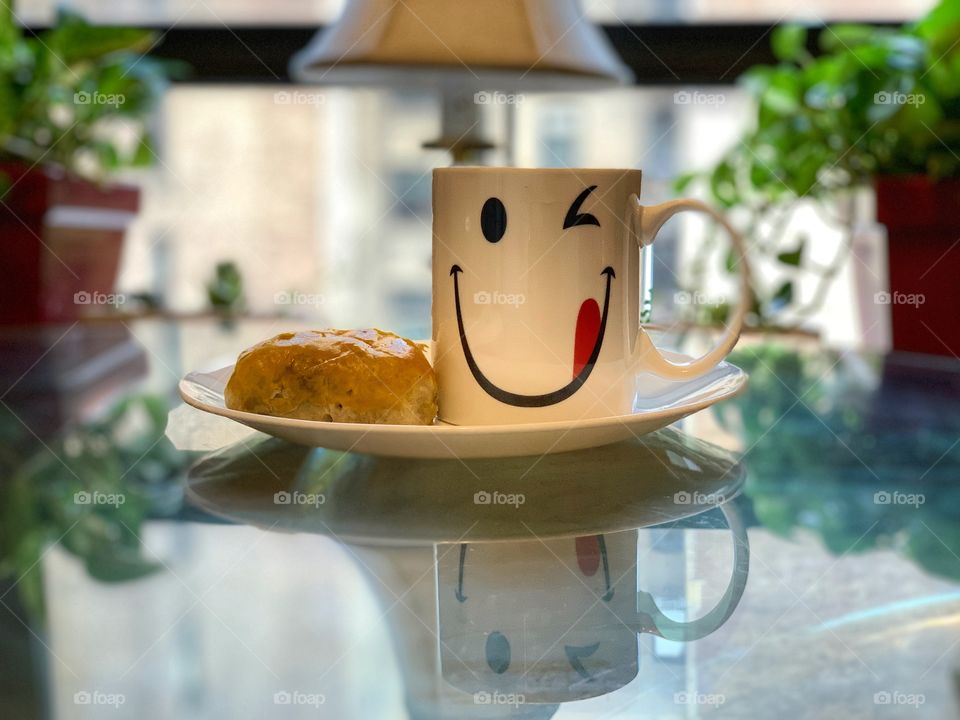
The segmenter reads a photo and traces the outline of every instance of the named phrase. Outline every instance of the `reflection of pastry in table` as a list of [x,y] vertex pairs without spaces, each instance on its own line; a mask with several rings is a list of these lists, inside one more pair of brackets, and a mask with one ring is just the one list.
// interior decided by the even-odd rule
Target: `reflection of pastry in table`
[[434,372],[420,345],[395,334],[375,329],[356,330],[326,330],[283,333],[245,350],[239,357],[224,394],[227,407],[241,411],[274,416],[320,421],[399,424],[432,424],[437,412],[437,386]]

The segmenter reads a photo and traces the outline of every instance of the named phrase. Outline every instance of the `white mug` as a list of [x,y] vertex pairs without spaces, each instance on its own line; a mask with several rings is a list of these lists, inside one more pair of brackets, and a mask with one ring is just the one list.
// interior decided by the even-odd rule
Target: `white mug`
[[[647,372],[672,380],[687,380],[706,374],[725,358],[738,340],[750,296],[742,238],[717,211],[697,200],[676,200],[649,207],[640,204],[641,170],[607,169],[452,167],[433,170],[433,362],[440,388],[439,415],[446,422],[463,425],[563,421],[631,414],[634,410],[639,374]],[[716,347],[700,358],[684,363],[671,362],[653,345],[640,323],[641,292],[649,292],[643,265],[649,266],[649,247],[663,223],[683,209],[708,213],[730,233],[741,273],[740,302]]]
[[749,548],[747,535],[735,505],[721,504],[734,540],[733,570],[726,589],[717,604],[700,618],[688,621],[674,621],[663,613],[650,593],[638,588],[638,530],[631,530],[584,537],[489,543],[464,543],[458,548],[437,547],[438,642],[443,678],[456,687],[477,697],[513,695],[531,703],[569,702],[612,692],[633,680],[639,670],[638,635],[646,633],[683,643],[708,636],[726,623],[736,609],[744,591],[749,569]]

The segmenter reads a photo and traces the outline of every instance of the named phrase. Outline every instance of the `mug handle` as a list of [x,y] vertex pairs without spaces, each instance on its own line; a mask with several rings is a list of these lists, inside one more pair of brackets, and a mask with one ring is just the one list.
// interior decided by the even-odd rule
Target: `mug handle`
[[715,607],[702,617],[689,622],[673,621],[660,610],[652,596],[645,592],[639,592],[637,599],[637,621],[636,632],[653,634],[665,639],[684,642],[700,639],[714,632],[728,620],[738,605],[746,585],[749,567],[749,544],[747,535],[738,510],[732,503],[724,503],[720,508],[734,537],[734,551],[733,572],[726,591]]
[[697,211],[708,215],[721,225],[730,236],[737,258],[737,266],[740,277],[740,294],[734,315],[716,346],[701,357],[688,362],[676,363],[667,359],[642,330],[638,335],[635,357],[657,375],[670,379],[690,379],[704,374],[718,365],[730,352],[738,341],[751,298],[749,277],[750,273],[746,258],[746,245],[742,236],[730,225],[725,216],[707,204],[695,199],[677,199],[653,206],[641,205],[638,195],[633,193],[628,200],[632,233],[641,249],[652,244],[658,232],[666,221],[680,212],[687,210]]

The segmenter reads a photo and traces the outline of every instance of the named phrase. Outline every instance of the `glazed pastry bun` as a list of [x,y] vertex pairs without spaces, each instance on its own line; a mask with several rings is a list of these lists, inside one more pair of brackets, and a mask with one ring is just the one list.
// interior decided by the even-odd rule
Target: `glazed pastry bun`
[[420,345],[392,333],[374,329],[324,330],[283,333],[241,352],[224,392],[227,407],[245,412],[300,419],[339,422],[403,424],[432,424],[437,414],[437,384],[434,372]]

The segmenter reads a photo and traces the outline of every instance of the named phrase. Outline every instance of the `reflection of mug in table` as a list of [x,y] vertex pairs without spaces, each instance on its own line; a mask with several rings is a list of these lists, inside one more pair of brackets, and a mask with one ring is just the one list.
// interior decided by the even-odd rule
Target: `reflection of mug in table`
[[438,573],[441,665],[444,679],[465,692],[521,695],[525,702],[563,702],[607,693],[628,683],[638,672],[637,636],[628,624],[636,611],[636,530],[613,534],[538,541],[463,544],[458,551],[439,554]]
[[[344,542],[382,603],[404,677],[407,705],[412,718],[463,720],[498,718],[540,720],[553,716],[559,702],[613,692],[638,674],[637,632],[649,632],[673,639],[696,639],[720,626],[736,606],[748,572],[746,538],[732,503],[744,481],[744,469],[728,452],[670,428],[625,443],[545,457],[533,466],[524,458],[489,459],[469,462],[386,459],[302,448],[273,439],[241,444],[207,457],[191,469],[187,482],[190,502],[223,517],[271,530],[320,533]],[[643,528],[671,523],[710,528],[712,506],[691,501],[701,496],[727,500],[721,507],[735,536],[734,577],[716,609],[690,624],[672,622],[657,609],[651,595],[637,592],[637,537],[647,540]],[[487,638],[497,631],[509,641],[509,665],[499,674],[488,665]],[[517,507],[474,503],[475,494],[493,490],[523,493],[525,502]],[[275,493],[321,494],[325,502],[315,505],[276,504]],[[505,705],[499,688],[520,687],[515,678],[533,665],[524,679],[524,705]],[[505,643],[498,639],[490,641],[495,668],[504,668]],[[571,661],[572,657],[592,679],[583,676]],[[550,644],[570,628],[570,633],[549,649]],[[546,656],[539,666],[535,654]]]
[[639,671],[638,634],[645,632],[676,640],[693,640],[712,633],[730,617],[742,596],[748,568],[747,537],[736,513],[724,508],[734,537],[734,567],[729,587],[715,608],[701,618],[688,622],[672,621],[662,613],[650,595],[638,589],[637,530],[572,538],[501,543],[463,543],[457,552],[448,546],[438,547],[438,593],[440,657],[443,677],[455,687],[481,697],[488,695],[525,702],[565,702],[609,693],[629,683]]

